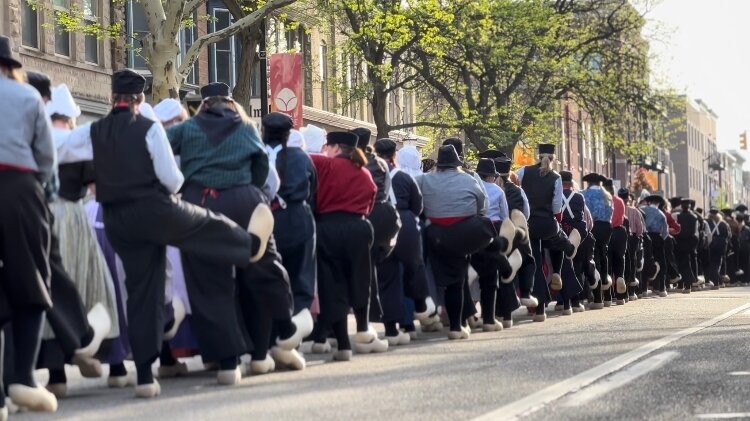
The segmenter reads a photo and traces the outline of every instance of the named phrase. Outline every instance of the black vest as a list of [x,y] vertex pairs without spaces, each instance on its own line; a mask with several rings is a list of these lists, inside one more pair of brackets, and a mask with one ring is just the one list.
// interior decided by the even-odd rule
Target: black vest
[[552,209],[552,203],[554,196],[555,183],[560,179],[560,175],[556,172],[552,170],[545,176],[541,176],[540,171],[540,165],[525,166],[521,186],[525,192],[529,202],[530,216],[543,217],[554,217]]
[[375,199],[376,202],[383,202],[388,200],[388,193],[390,190],[390,179],[388,176],[389,172],[387,163],[383,159],[378,157],[371,153],[366,153],[367,160],[368,162],[366,167],[371,174],[373,180],[377,188],[377,191]]
[[154,122],[140,115],[133,116],[128,109],[120,108],[113,110],[108,116],[92,124],[91,131],[96,180],[97,200],[103,204],[112,204],[167,195],[168,193],[156,176],[153,163],[146,142],[146,135]]
[[676,220],[679,224],[681,228],[680,234],[677,235],[677,238],[693,239],[697,239],[696,231],[698,224],[698,218],[690,211],[681,210],[677,216]]
[[75,202],[84,198],[87,193],[87,186],[95,181],[93,161],[82,161],[73,163],[60,164],[58,168],[58,173],[60,185],[58,194],[60,198],[70,201]]
[[509,181],[504,183],[503,187],[509,211],[510,212],[515,209],[523,213],[524,209],[524,201],[523,194],[521,188]]

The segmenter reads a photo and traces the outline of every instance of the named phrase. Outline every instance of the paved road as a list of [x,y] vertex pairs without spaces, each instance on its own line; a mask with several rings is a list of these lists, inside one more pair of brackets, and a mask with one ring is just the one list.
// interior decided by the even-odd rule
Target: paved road
[[[21,414],[11,418],[17,420],[54,419],[79,420],[161,419],[180,420],[237,419],[287,420],[318,419],[375,419],[448,420],[467,419],[598,420],[607,418],[621,420],[727,419],[750,419],[750,402],[746,398],[750,385],[749,337],[750,329],[750,288],[734,288],[639,300],[626,305],[564,317],[551,312],[548,322],[537,324],[522,316],[514,328],[496,333],[476,333],[467,341],[446,341],[444,335],[426,334],[410,345],[377,355],[356,356],[351,362],[332,362],[319,356],[309,356],[309,368],[302,372],[283,372],[247,378],[237,387],[227,388],[216,386],[211,373],[195,372],[185,378],[162,381],[163,396],[151,401],[135,400],[132,390],[107,390],[104,380],[72,379],[68,398],[61,401],[58,414]],[[200,367],[200,361],[193,360],[190,367]]]

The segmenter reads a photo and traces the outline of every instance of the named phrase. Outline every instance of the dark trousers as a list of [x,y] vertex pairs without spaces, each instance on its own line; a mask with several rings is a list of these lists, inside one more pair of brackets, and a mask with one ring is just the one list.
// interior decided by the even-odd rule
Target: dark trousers
[[643,266],[639,274],[640,278],[640,293],[645,294],[648,289],[649,282],[653,282],[649,278],[653,277],[655,268],[654,266],[655,260],[653,256],[652,243],[650,234],[647,233],[642,236],[642,248],[641,255],[642,253]]
[[[183,269],[193,312],[191,323],[200,347],[203,358],[209,361],[219,361],[241,354],[252,349],[254,357],[264,359],[268,349],[273,320],[291,318],[292,301],[288,277],[272,238],[263,257],[257,262],[246,268],[235,268],[230,265],[213,262],[193,253],[183,252]],[[186,201],[199,205],[225,216],[240,226],[247,226],[253,211],[260,204],[266,201],[258,187],[249,185],[218,191],[215,195],[204,194],[204,187],[189,184],[184,190],[183,197]],[[229,338],[216,337],[216,331],[229,335],[222,323],[231,327],[241,326],[243,321],[247,336],[243,342],[239,330]],[[242,322],[236,318],[241,311]],[[244,349],[237,351],[244,344]]]
[[653,281],[653,291],[666,291],[667,264],[665,250],[665,244],[666,240],[658,233],[649,233],[649,237],[651,241],[651,250],[653,258],[653,262],[658,263],[660,267],[660,269]]
[[399,232],[401,225],[400,216],[391,202],[376,202],[368,218],[373,228],[373,241],[371,249],[371,274],[370,278],[371,282],[370,291],[370,318],[374,320],[380,320],[383,314],[379,293],[377,269],[379,264],[385,260],[392,252],[395,245],[394,238]]
[[547,249],[550,255],[551,267],[551,273],[561,273],[564,256],[564,252],[570,247],[570,243],[554,218],[545,218],[532,216],[528,223],[529,227],[530,243],[534,259],[536,264],[534,288],[533,292],[539,301],[541,308],[552,300],[543,271],[543,250]]
[[404,296],[416,302],[423,302],[429,294],[422,248],[422,240],[420,231],[414,215],[409,212],[401,212],[402,226],[399,232],[397,242],[392,252],[377,268],[378,284],[383,312],[383,322],[397,322],[404,318]]
[[[601,302],[601,291],[599,287],[593,290],[589,287],[596,282],[596,266],[594,261],[595,241],[590,233],[582,240],[573,262],[575,272],[581,281],[583,287],[578,300],[584,300],[589,298],[590,290],[593,298],[599,297],[599,301],[595,302]],[[598,288],[598,293],[595,292]]]
[[[627,246],[625,257],[625,279],[628,284],[634,282],[637,277],[637,270],[639,263],[639,251],[642,246],[640,237],[633,235],[628,235]],[[635,293],[634,287],[629,287],[629,293]]]
[[[611,270],[615,283],[618,278],[625,278],[627,245],[628,241],[628,232],[624,226],[613,227],[609,242],[608,253],[609,261],[611,266]],[[627,292],[622,294],[617,294],[615,289],[616,295],[618,299],[623,299],[627,297]]]
[[709,248],[708,279],[717,286],[721,283],[721,277],[720,270],[722,266],[726,248],[725,242],[721,240],[714,240]]
[[305,309],[309,309],[313,301],[317,267],[315,254],[316,244],[315,238],[312,238],[295,246],[281,248],[277,243],[279,253],[282,259],[283,265],[286,269],[288,273],[294,300],[294,315]]
[[[610,270],[609,259],[609,245],[612,232],[611,223],[603,221],[595,221],[591,232],[595,240],[594,253],[594,260],[601,279],[601,283],[605,283]],[[610,296],[610,291],[602,291],[601,286],[593,291],[595,302],[601,302],[597,300],[604,294],[606,299]]]
[[41,341],[44,313],[40,308],[28,308],[15,312],[10,323],[0,324],[0,397],[3,403],[0,408],[4,407],[5,399],[5,387],[14,384],[21,384],[32,387],[36,386],[33,374],[36,363]]
[[[477,272],[480,289],[480,302],[482,310],[482,317],[485,324],[491,324],[495,318],[497,297],[500,277],[509,275],[511,270],[507,258],[502,252],[502,246],[506,241],[498,236],[491,244],[484,249],[472,255],[470,259],[471,264]],[[507,288],[503,292],[508,293]],[[498,229],[500,225],[496,223]]]
[[683,289],[691,289],[693,283],[697,280],[693,271],[693,265],[691,264],[697,246],[698,238],[680,238],[675,240],[675,256],[677,263],[678,269],[682,279],[680,284]]
[[[166,245],[173,245],[189,255],[228,267],[246,267],[252,254],[252,240],[245,228],[239,226],[227,218],[173,197],[165,196],[119,204],[104,205],[104,220],[106,233],[114,249],[122,260],[126,275],[126,280],[129,335],[134,360],[137,365],[150,364],[159,356],[163,337],[164,316],[163,311],[166,270]],[[205,333],[206,337],[198,337],[202,349],[209,353],[215,350],[224,356],[239,355],[247,348],[237,333],[239,329],[235,304],[224,291],[219,297],[202,293],[204,288],[217,293],[213,279],[200,278],[201,286],[187,281],[193,309],[193,321],[203,313],[206,318],[205,322],[212,328],[196,329],[196,334]],[[210,303],[210,308],[202,308]]]
[[666,275],[668,281],[677,278],[680,274],[677,264],[677,260],[675,256],[675,238],[671,235],[666,238],[664,245],[665,251],[665,257],[667,266]]
[[373,240],[373,232],[371,224],[364,217],[348,213],[332,213],[320,215],[317,223],[318,291],[321,311],[317,321],[327,323],[328,330],[336,323],[346,319],[350,307],[358,311],[368,308],[370,300],[371,272],[371,258],[370,251]]

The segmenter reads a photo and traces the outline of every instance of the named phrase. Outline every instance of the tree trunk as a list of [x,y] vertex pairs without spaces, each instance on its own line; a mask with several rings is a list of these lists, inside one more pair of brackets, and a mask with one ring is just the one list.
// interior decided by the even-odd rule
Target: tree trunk
[[153,79],[152,84],[152,102],[155,104],[166,98],[179,98],[179,89],[184,78],[177,72],[176,60],[179,53],[179,45],[173,40],[170,42],[162,42],[154,43],[153,51],[149,55],[149,68],[152,74]]
[[256,30],[252,31],[242,31],[238,34],[241,44],[241,52],[237,82],[233,90],[233,98],[247,110],[249,115],[253,115],[251,108],[251,104],[253,75],[258,59],[256,49],[259,42],[260,33]]
[[464,132],[466,136],[466,140],[472,144],[479,152],[484,151],[488,149],[488,146],[486,142],[482,140],[481,132],[474,127],[464,128]]
[[386,85],[378,81],[378,76],[376,75],[368,69],[368,76],[371,81],[373,81],[373,92],[370,101],[372,106],[374,123],[375,123],[377,129],[377,133],[376,137],[379,139],[389,137],[390,125],[388,121],[387,110],[388,95],[385,91],[386,89]]

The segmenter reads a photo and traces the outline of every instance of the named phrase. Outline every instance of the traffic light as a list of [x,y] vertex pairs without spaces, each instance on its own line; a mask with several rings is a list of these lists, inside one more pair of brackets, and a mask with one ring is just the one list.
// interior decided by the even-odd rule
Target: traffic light
[[744,132],[740,134],[739,146],[741,150],[748,150],[748,143],[747,136],[747,132]]

